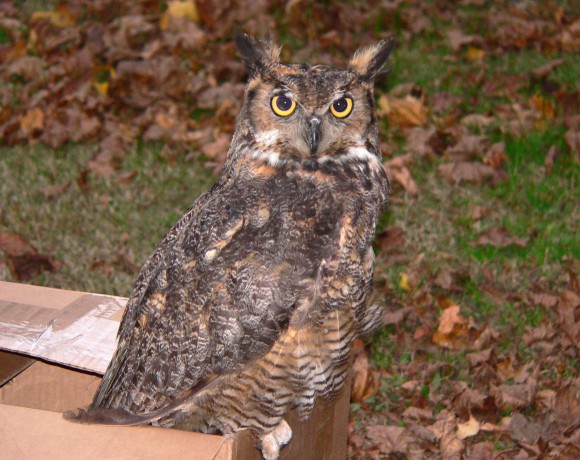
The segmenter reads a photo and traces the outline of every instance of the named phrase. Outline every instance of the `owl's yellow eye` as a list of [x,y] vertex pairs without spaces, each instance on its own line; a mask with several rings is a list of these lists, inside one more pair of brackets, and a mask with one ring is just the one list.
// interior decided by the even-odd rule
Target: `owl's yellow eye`
[[337,99],[331,104],[330,109],[331,113],[338,118],[346,118],[352,112],[353,106],[353,100],[348,97],[343,97],[338,99]]
[[286,117],[292,114],[296,107],[296,102],[289,97],[284,95],[280,95],[272,98],[271,103],[271,107],[275,114],[282,117]]

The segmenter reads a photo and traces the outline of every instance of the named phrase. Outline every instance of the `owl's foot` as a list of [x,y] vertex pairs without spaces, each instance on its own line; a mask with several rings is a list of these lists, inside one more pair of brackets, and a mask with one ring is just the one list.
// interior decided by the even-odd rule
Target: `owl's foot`
[[278,460],[281,447],[289,443],[292,438],[292,430],[286,421],[282,419],[278,425],[270,432],[261,437],[261,445],[262,455],[265,460]]

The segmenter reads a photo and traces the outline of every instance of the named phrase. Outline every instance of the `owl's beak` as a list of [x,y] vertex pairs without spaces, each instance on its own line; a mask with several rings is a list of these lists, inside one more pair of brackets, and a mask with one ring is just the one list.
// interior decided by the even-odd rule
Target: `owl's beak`
[[309,127],[308,146],[309,146],[311,155],[313,155],[316,153],[320,140],[320,123],[321,121],[319,117],[313,116],[308,123]]

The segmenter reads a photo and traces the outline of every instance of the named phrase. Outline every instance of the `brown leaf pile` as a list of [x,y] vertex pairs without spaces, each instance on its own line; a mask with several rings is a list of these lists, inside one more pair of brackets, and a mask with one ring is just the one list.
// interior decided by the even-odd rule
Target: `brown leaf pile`
[[[522,301],[530,305],[541,304],[555,312],[536,327],[526,329],[522,344],[537,355],[536,360],[526,363],[520,362],[515,354],[500,352],[497,331],[464,315],[460,305],[444,297],[436,298],[432,293],[435,285],[443,285],[447,291],[452,290],[456,274],[450,273],[430,279],[405,303],[389,307],[384,322],[395,327],[393,350],[395,356],[402,350],[412,350],[416,358],[410,363],[399,362],[396,366],[398,372],[408,380],[389,390],[391,395],[385,410],[359,429],[350,426],[349,450],[351,458],[468,459],[552,458],[573,460],[580,454],[580,380],[577,369],[568,369],[568,376],[559,376],[557,382],[539,368],[561,368],[565,356],[578,356],[580,351],[580,285],[574,271],[570,271],[569,287],[558,296],[537,291]],[[364,407],[376,403],[376,399],[361,400],[361,382],[374,372],[366,357],[362,367],[359,353],[355,361],[356,402]],[[441,360],[428,360],[428,356],[439,354],[443,349],[454,353],[463,352],[467,363],[468,375],[458,374],[459,369]],[[428,305],[439,305],[440,315],[435,317]],[[404,332],[409,328],[414,329],[414,334]],[[504,447],[498,452],[498,442]],[[360,343],[356,349],[365,350]]]

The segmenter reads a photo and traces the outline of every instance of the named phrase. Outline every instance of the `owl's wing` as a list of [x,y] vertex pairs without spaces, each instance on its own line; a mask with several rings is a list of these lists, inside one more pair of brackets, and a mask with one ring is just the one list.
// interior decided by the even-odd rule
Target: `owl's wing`
[[316,295],[320,273],[335,256],[343,207],[329,193],[325,195],[295,184],[281,186],[274,181],[264,183],[236,181],[218,185],[199,199],[171,230],[144,266],[137,280],[120,328],[118,349],[92,404],[92,408],[106,408],[144,414],[162,409],[189,390],[202,388],[216,375],[234,372],[246,363],[266,354],[287,327],[296,308],[302,310]]

